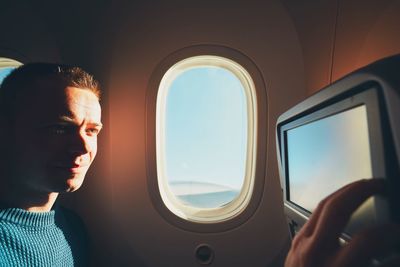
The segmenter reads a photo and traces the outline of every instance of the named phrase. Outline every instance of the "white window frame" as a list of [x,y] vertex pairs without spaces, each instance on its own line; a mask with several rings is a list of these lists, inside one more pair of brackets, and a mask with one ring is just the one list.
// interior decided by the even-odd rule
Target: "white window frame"
[[[158,89],[156,105],[156,157],[158,186],[162,200],[168,209],[177,216],[191,222],[206,223],[215,223],[229,220],[240,214],[248,205],[251,199],[254,187],[256,164],[257,142],[257,105],[256,90],[254,82],[248,71],[238,63],[230,59],[224,57],[212,55],[197,55],[181,60],[168,69],[162,78]],[[165,162],[165,135],[166,101],[169,89],[174,80],[182,73],[193,68],[211,66],[220,67],[232,72],[239,79],[242,84],[246,98],[248,120],[247,131],[248,129],[245,171],[245,175],[242,188],[238,196],[233,200],[225,205],[215,208],[200,208],[184,205],[175,195],[170,189],[166,175]]]
[[6,68],[15,67],[15,68],[20,66],[23,65],[22,63],[16,60],[10,58],[4,57],[0,57],[0,69]]

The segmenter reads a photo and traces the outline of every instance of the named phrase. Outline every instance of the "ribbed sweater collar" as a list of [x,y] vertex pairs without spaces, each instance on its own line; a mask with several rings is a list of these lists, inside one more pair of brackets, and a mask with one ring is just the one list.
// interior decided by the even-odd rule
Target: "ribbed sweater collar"
[[0,209],[0,222],[5,221],[23,226],[32,227],[43,227],[48,226],[54,224],[55,220],[55,209],[48,212],[30,212],[22,209],[16,208],[8,208],[6,209]]

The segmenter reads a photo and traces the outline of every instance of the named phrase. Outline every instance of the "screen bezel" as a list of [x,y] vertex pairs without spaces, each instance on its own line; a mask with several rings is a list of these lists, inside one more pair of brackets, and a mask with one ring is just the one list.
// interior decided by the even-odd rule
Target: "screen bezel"
[[[300,206],[290,200],[290,194],[288,169],[287,136],[287,131],[295,128],[304,125],[350,110],[359,106],[365,105],[367,114],[368,130],[371,158],[372,177],[377,178],[386,178],[383,132],[382,124],[384,113],[382,111],[380,88],[379,84],[374,83],[367,86],[360,86],[349,91],[345,94],[337,96],[324,102],[310,108],[290,119],[282,122],[278,126],[278,132],[281,161],[281,179],[284,197],[285,212],[289,220],[301,227],[308,219],[312,213]],[[388,213],[386,201],[379,197],[374,197],[374,204],[376,217],[376,221],[386,221],[388,217]],[[349,238],[352,233],[344,234],[345,239]]]

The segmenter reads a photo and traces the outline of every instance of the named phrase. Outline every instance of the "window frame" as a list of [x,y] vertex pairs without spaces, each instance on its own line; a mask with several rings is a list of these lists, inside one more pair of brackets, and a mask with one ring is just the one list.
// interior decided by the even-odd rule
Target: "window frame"
[[[150,78],[146,95],[146,152],[147,180],[149,195],[154,207],[169,223],[186,230],[197,232],[217,232],[227,230],[239,226],[253,216],[258,207],[264,190],[265,176],[267,132],[267,122],[268,116],[260,116],[256,114],[267,114],[267,102],[264,79],[256,65],[246,56],[234,49],[222,46],[208,45],[200,45],[184,48],[169,55],[161,61],[154,71]],[[164,76],[171,67],[186,59],[200,56],[223,58],[233,64],[238,68],[235,72],[245,70],[252,79],[254,88],[252,92],[245,92],[246,94],[251,93],[251,97],[247,97],[247,101],[252,101],[257,104],[247,105],[248,109],[252,109],[253,117],[253,125],[257,126],[255,131],[249,133],[247,142],[253,142],[252,146],[247,146],[248,150],[252,148],[252,158],[247,164],[253,168],[246,167],[247,176],[254,179],[245,178],[245,183],[238,197],[224,208],[206,209],[199,209],[192,207],[185,214],[175,208],[182,208],[182,204],[172,192],[165,191],[167,180],[159,184],[157,161],[157,131],[156,127],[157,107],[157,100],[159,93],[159,88]],[[242,83],[245,73],[239,76]],[[175,196],[176,202],[171,203]],[[197,217],[200,211],[201,218]],[[164,202],[165,198],[169,199]]]
[[[255,95],[255,86],[253,80],[244,67],[232,60],[224,57],[212,55],[198,55],[186,58],[176,63],[168,69],[161,80],[157,96],[156,113],[156,142],[157,172],[158,184],[162,200],[169,210],[178,216],[189,221],[203,223],[216,223],[231,219],[244,210],[249,202],[254,187],[255,161],[257,123],[257,103]],[[166,128],[165,130],[167,97],[172,84],[178,76],[185,72],[197,67],[219,67],[231,72],[240,81],[243,86],[247,110],[247,137],[245,171],[242,187],[237,197],[221,207],[209,208],[201,208],[184,205],[176,196],[170,188],[166,171],[166,158],[165,140]]]
[[0,56],[0,69],[7,68],[15,68],[20,66],[24,64],[23,63],[15,59],[10,58],[8,57],[4,57]]

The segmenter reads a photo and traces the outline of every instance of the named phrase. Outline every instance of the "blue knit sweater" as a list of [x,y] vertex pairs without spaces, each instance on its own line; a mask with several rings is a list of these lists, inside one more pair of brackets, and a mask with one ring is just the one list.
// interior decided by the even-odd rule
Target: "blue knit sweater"
[[87,240],[82,222],[74,213],[62,208],[58,208],[49,212],[30,212],[16,208],[9,208],[7,209],[0,209],[0,266],[41,266],[49,266],[53,267],[58,266],[85,266],[87,263]]

